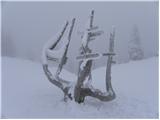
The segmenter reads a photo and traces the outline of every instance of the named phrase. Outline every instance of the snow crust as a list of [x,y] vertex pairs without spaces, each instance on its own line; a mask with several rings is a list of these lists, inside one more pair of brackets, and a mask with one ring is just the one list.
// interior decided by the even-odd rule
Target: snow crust
[[[69,101],[65,103],[63,100],[63,94],[61,90],[50,83],[47,79],[43,71],[41,64],[35,63],[25,60],[3,57],[2,60],[2,118],[158,118],[159,114],[158,109],[158,58],[152,58],[144,60],[134,62],[130,62],[126,64],[118,64],[113,66],[112,73],[112,79],[113,87],[116,93],[117,97],[115,100],[108,102],[102,102],[94,98],[88,97],[84,100],[86,101],[82,104],[78,104],[73,101]],[[105,67],[102,67],[92,71],[92,82],[94,87],[105,91]],[[76,82],[78,76],[72,74],[65,70],[62,70],[61,77],[71,81]],[[53,73],[57,70],[53,67],[52,71]]]

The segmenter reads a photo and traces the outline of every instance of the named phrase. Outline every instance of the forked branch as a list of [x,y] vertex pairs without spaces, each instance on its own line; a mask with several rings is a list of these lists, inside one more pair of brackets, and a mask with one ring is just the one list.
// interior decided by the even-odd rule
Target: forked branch
[[[48,44],[45,47],[43,51],[43,57],[46,57],[42,60],[46,62],[43,62],[43,69],[45,73],[45,74],[50,82],[59,88],[64,92],[65,99],[68,98],[72,99],[72,97],[70,93],[69,92],[70,86],[70,82],[59,77],[59,75],[63,67],[66,63],[67,59],[66,55],[67,55],[69,45],[71,38],[71,36],[73,29],[75,21],[75,17],[72,21],[72,22],[69,32],[68,37],[68,39],[67,43],[66,43],[64,48],[62,48],[64,52],[62,53],[61,58],[53,58],[54,59],[59,59],[60,62],[59,63],[58,68],[55,75],[52,75],[52,74],[49,69],[48,64],[45,60],[48,60],[48,58],[51,58],[54,56],[49,56],[46,54],[48,49],[53,51],[54,53],[54,49],[58,43],[61,39],[68,25],[68,22],[66,22],[65,27],[64,25],[63,29],[59,35],[57,40],[52,45]],[[60,52],[59,54],[61,54]]]

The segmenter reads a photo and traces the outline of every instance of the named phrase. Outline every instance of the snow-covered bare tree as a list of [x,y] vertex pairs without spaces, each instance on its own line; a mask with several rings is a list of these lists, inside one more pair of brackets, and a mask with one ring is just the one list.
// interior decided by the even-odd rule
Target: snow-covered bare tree
[[[93,25],[94,11],[92,11],[85,28],[84,34],[82,36],[82,44],[80,50],[80,54],[81,55],[77,56],[77,60],[81,60],[79,62],[79,68],[78,77],[77,81],[75,85],[70,82],[69,80],[65,80],[59,77],[59,75],[63,67],[63,66],[67,61],[67,57],[68,47],[71,39],[71,35],[74,27],[75,19],[73,19],[69,30],[68,37],[66,41],[60,50],[56,50],[54,49],[58,43],[62,38],[64,33],[66,30],[69,23],[67,21],[63,28],[61,32],[57,35],[55,39],[53,40],[48,41],[44,47],[42,57],[43,65],[43,69],[46,75],[50,82],[61,89],[64,93],[64,100],[68,100],[66,99],[68,98],[72,100],[74,96],[75,102],[81,103],[84,102],[85,97],[88,96],[94,97],[102,101],[109,101],[114,99],[115,97],[115,93],[113,90],[111,82],[111,66],[113,62],[112,58],[115,54],[114,51],[114,47],[115,29],[113,29],[113,31],[110,35],[110,41],[109,52],[107,53],[92,53],[92,49],[90,48],[89,47],[89,43],[96,39],[97,37],[103,33],[103,31],[99,30],[98,27]],[[92,79],[91,68],[92,70],[92,62],[93,60],[101,58],[102,56],[106,56],[108,57],[107,61],[106,78],[106,92],[102,92],[101,90],[97,89],[94,88],[91,83]],[[56,73],[53,76],[51,72],[50,72],[48,64],[48,60],[51,60],[59,63]],[[75,88],[71,90],[71,88]]]
[[[100,31],[99,32],[98,27],[93,26],[94,11],[92,11],[91,14],[90,18],[89,16],[89,21],[86,26],[84,34],[82,38],[82,45],[80,49],[80,56],[76,57],[79,59],[83,59],[79,62],[79,67],[78,78],[77,83],[75,87],[74,94],[75,101],[79,103],[83,102],[86,96],[91,96],[97,98],[102,101],[109,101],[114,99],[115,97],[115,93],[112,88],[111,81],[111,70],[112,56],[114,55],[113,51],[114,41],[115,32],[111,33],[110,40],[110,53],[102,53],[104,54],[96,53],[92,53],[92,51],[89,47],[89,42],[96,39],[96,37],[102,34],[102,31]],[[97,89],[94,88],[91,83],[92,77],[91,73],[92,61],[95,59],[100,58],[100,56],[108,56],[107,70],[106,73],[106,92],[101,92],[101,90]]]
[[131,36],[131,40],[129,42],[129,52],[128,50],[130,60],[138,60],[143,59],[144,55],[143,51],[141,47],[140,35],[137,25],[134,25],[133,30]]

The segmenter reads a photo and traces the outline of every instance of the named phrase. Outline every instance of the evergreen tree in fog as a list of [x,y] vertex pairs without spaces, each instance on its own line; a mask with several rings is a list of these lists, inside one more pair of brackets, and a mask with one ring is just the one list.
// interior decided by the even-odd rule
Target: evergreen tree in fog
[[143,51],[141,47],[141,42],[140,35],[137,25],[134,25],[133,30],[131,36],[131,40],[129,42],[129,48],[128,53],[129,51],[129,56],[130,60],[139,60],[143,59],[144,55]]

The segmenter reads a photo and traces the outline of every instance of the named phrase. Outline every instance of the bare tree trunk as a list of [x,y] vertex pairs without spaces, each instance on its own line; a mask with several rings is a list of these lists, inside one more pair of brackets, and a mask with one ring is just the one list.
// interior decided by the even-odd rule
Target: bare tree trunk
[[[91,76],[91,70],[92,64],[92,60],[91,60],[87,61],[87,62],[83,70],[79,67],[78,78],[77,83],[75,87],[74,94],[75,101],[79,103],[83,102],[85,97],[85,94],[82,87],[83,87],[83,83],[86,79],[87,81],[87,77]],[[81,66],[82,62],[80,62],[80,64]]]
[[[108,54],[104,54],[104,56],[108,56],[107,66],[106,75],[106,90],[108,91],[104,92],[104,93],[97,89],[93,88],[93,85],[87,86],[84,85],[84,81],[91,79],[91,75],[92,59],[91,60],[83,59],[81,62],[80,60],[79,67],[78,78],[77,83],[75,87],[74,93],[74,97],[76,102],[80,103],[84,102],[85,97],[88,96],[94,97],[102,101],[109,101],[114,99],[115,98],[115,94],[112,88],[111,81],[111,71],[112,55],[115,55],[113,54],[114,36],[114,32],[110,37],[110,53]],[[90,32],[86,40],[86,46],[82,46],[84,45],[82,43],[81,52],[81,56],[87,56],[86,54],[93,52],[88,48],[88,42],[92,40],[90,40],[91,37],[100,35],[99,32],[95,33]],[[93,19],[94,11],[92,11],[90,19],[90,28],[87,29],[92,29],[93,25]]]
[[[83,102],[85,97],[84,93],[82,92],[83,82],[88,78],[86,77],[90,78],[92,78],[88,76],[91,76],[91,70],[92,64],[92,60],[87,60],[89,61],[83,60],[79,62],[79,67],[78,78],[77,83],[75,87],[74,94],[75,101],[79,103]],[[90,37],[88,33],[87,36],[86,41],[85,39],[86,44],[84,47],[83,43],[80,50],[80,53],[81,55],[89,53],[91,53],[91,51],[88,47],[89,37]],[[93,23],[94,11],[93,10],[90,17],[90,21],[89,28],[87,29],[91,29],[93,27]],[[84,68],[82,64],[86,64],[84,66]]]

